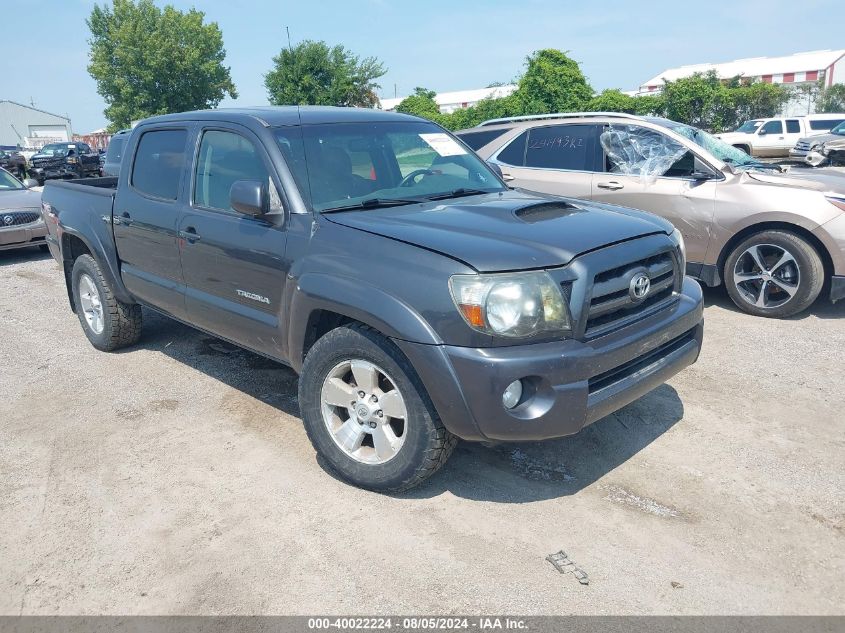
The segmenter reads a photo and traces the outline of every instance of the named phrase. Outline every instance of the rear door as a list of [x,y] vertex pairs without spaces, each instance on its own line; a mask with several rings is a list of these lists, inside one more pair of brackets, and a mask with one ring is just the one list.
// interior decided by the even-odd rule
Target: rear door
[[124,282],[128,290],[141,301],[178,318],[185,317],[184,288],[177,239],[177,227],[181,209],[180,198],[183,186],[183,175],[188,172],[187,145],[189,131],[186,125],[164,125],[143,129],[137,142],[133,142],[131,161],[126,157],[129,168],[121,172],[113,213],[114,236]]
[[591,192],[591,174],[596,168],[599,155],[597,141],[599,126],[594,124],[556,124],[547,126],[530,128],[518,136],[494,155],[491,161],[501,166],[504,178],[510,185],[544,193],[588,199]]
[[715,209],[715,195],[719,180],[698,180],[691,177],[695,171],[711,170],[715,177],[716,172],[701,162],[689,148],[657,130],[637,125],[613,125],[603,128],[600,140],[604,158],[604,169],[593,175],[592,199],[651,212],[668,220],[681,231],[686,243],[688,261],[702,263],[710,241],[711,225]]
[[[281,304],[288,266],[285,257],[287,235],[280,183],[261,142],[252,132],[237,125],[215,125],[200,129],[195,153],[190,196],[179,226],[182,268],[186,286],[186,303],[189,320],[201,328],[237,343],[274,356],[284,356],[280,318]],[[255,217],[236,212],[230,206],[230,187],[238,180],[261,181],[267,188],[270,200],[270,215]]]

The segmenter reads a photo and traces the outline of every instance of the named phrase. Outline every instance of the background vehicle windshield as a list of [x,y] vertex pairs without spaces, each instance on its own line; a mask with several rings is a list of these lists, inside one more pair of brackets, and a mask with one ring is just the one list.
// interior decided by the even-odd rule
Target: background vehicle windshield
[[0,191],[7,190],[17,190],[24,189],[23,184],[13,176],[4,170],[0,170]]
[[43,147],[38,153],[51,156],[62,156],[67,154],[69,150],[68,146],[63,144],[48,144]]
[[738,128],[734,131],[741,133],[754,133],[762,125],[763,121],[761,120],[749,120],[744,123]]
[[691,126],[667,120],[660,119],[658,123],[685,137],[704,149],[720,160],[740,168],[762,167],[764,164],[753,158],[745,152],[726,143],[703,131]]
[[841,135],[845,136],[845,121],[843,121],[843,122],[834,127],[831,131],[832,134]]
[[452,136],[433,124],[414,121],[347,123],[303,126],[298,130],[279,128],[274,134],[303,194],[317,211],[353,206],[369,199],[421,199],[446,195],[458,189],[471,189],[486,192],[499,192],[507,189],[485,163]]

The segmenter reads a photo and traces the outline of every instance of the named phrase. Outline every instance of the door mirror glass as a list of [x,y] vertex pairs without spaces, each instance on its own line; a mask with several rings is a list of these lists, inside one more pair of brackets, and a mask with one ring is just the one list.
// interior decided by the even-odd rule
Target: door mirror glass
[[249,180],[238,180],[231,185],[230,192],[230,207],[236,211],[245,215],[258,216],[264,215],[267,211],[267,198],[266,191],[262,182]]
[[23,181],[23,185],[28,188],[32,188],[38,186],[39,184],[37,180],[32,178],[28,178]]

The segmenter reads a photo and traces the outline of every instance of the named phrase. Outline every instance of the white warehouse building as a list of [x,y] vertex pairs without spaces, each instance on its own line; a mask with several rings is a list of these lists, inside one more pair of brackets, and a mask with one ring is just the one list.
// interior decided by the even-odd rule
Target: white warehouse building
[[67,141],[72,140],[72,131],[70,118],[47,112],[30,106],[7,100],[0,100],[0,147],[40,148],[47,143]]
[[[657,94],[662,88],[664,81],[672,81],[690,76],[696,73],[706,73],[713,70],[720,79],[728,80],[735,77],[768,83],[795,85],[823,81],[825,86],[845,83],[845,49],[806,52],[778,57],[759,57],[742,59],[721,63],[709,63],[690,65],[668,69],[649,79],[639,86],[634,95]],[[785,115],[808,114],[808,103],[801,101],[792,101],[786,107]]]
[[[441,113],[448,114],[460,109],[475,106],[480,101],[487,98],[499,98],[509,96],[517,89],[517,85],[505,85],[478,89],[438,93],[434,99],[438,106]],[[380,99],[380,109],[393,112],[405,97]]]

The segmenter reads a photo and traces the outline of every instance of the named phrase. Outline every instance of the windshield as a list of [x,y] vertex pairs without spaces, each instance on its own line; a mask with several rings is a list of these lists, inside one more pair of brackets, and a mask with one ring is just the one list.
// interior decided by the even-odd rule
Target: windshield
[[22,183],[9,173],[4,170],[0,169],[0,191],[7,190],[20,190],[25,188]]
[[498,178],[481,159],[436,125],[422,121],[375,122],[308,125],[297,128],[278,128],[274,135],[304,196],[316,211],[339,210],[369,204],[425,201],[430,199],[507,190]]
[[43,147],[38,153],[50,156],[63,156],[67,154],[69,150],[68,146],[64,144],[48,144]]
[[745,152],[726,143],[708,133],[688,125],[661,119],[656,122],[690,140],[720,160],[739,168],[763,168],[767,165],[753,158]]
[[843,122],[839,124],[832,129],[830,133],[832,134],[841,135],[845,136],[845,121],[843,121]]
[[763,120],[749,120],[744,123],[738,128],[734,131],[740,133],[747,133],[752,134],[756,132],[759,127],[763,124]]

